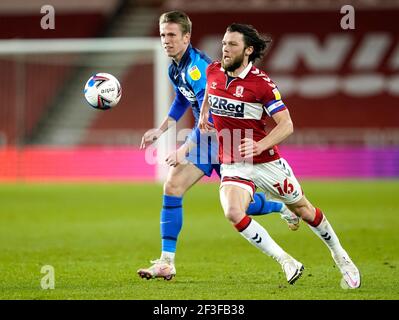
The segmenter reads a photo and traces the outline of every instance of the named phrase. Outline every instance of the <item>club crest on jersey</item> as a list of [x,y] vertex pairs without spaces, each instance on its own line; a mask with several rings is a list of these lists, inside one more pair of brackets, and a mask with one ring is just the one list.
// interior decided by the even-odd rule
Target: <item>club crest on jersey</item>
[[197,66],[192,66],[194,67],[190,68],[188,72],[190,76],[194,81],[198,81],[201,77],[201,73]]
[[236,92],[233,94],[234,96],[242,98],[243,96],[244,87],[242,86],[237,86],[236,88]]

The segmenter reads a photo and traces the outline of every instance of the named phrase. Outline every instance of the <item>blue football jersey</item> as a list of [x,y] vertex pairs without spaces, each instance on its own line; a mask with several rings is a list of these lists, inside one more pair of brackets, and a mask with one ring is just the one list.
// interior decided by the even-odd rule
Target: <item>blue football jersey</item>
[[174,87],[176,95],[174,100],[170,108],[168,115],[177,121],[181,118],[190,105],[195,121],[195,127],[197,126],[201,107],[205,93],[206,81],[206,68],[211,63],[211,59],[203,52],[189,45],[180,62],[177,64],[173,61],[169,67],[169,77]]

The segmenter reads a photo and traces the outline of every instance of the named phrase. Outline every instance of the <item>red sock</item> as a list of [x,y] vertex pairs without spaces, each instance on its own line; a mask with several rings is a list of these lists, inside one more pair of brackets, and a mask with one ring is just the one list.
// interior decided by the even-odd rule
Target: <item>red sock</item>
[[233,226],[240,232],[241,232],[246,229],[252,220],[248,215],[245,215],[243,219],[238,223],[235,225]]
[[319,208],[315,208],[315,217],[313,221],[314,222],[308,222],[309,225],[313,227],[317,227],[321,222],[323,218],[323,216],[324,216],[322,212]]

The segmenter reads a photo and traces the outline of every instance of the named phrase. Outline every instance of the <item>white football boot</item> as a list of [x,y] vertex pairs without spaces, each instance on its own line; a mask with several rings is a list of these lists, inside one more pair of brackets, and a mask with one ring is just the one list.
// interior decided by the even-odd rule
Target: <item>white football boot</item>
[[283,270],[286,276],[286,278],[289,284],[293,285],[302,275],[304,268],[303,264],[299,262],[290,256],[288,256],[287,259],[283,260],[281,264]]
[[[345,282],[341,281],[341,286],[346,289],[346,288],[355,289],[361,287],[361,276],[359,271],[355,264],[352,261],[346,252],[343,251],[339,254],[332,253],[333,259],[340,270],[344,281]],[[346,283],[347,287],[343,287]]]
[[147,280],[155,278],[163,278],[166,280],[171,280],[176,274],[176,269],[174,265],[170,261],[166,260],[157,259],[157,260],[150,261],[153,265],[146,269],[139,269],[137,272],[140,277]]

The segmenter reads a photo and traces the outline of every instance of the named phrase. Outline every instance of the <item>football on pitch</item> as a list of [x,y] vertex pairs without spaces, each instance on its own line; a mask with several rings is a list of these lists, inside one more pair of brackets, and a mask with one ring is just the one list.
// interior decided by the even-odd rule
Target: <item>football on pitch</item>
[[90,77],[85,86],[84,91],[84,95],[87,102],[94,108],[104,110],[110,109],[112,107],[116,106],[120,99],[121,98],[122,90],[121,86],[117,78],[110,74],[106,73],[97,73]]

